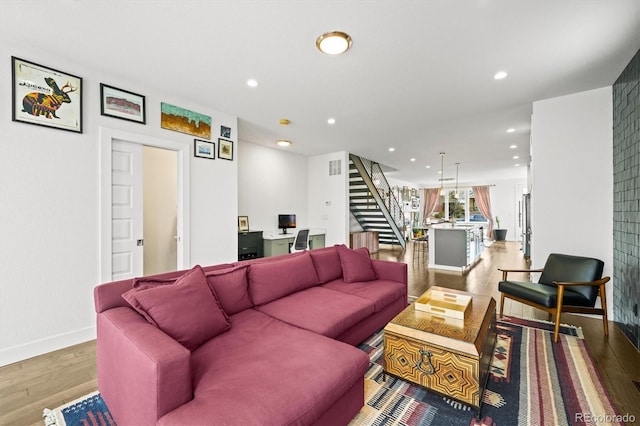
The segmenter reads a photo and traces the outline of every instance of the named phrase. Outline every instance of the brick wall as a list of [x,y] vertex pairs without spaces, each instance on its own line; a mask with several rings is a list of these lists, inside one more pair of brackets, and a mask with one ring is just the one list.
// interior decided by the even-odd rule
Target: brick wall
[[614,282],[613,300],[609,304],[613,304],[616,313],[613,319],[639,350],[640,348],[640,185],[640,52],[639,50],[613,86],[613,134],[614,204],[613,208]]

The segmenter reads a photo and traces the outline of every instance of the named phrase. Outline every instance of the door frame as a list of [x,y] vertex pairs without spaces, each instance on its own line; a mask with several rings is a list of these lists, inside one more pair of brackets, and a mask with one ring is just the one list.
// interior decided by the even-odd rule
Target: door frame
[[100,182],[100,248],[99,252],[100,260],[100,282],[112,282],[112,234],[111,230],[112,218],[112,140],[120,140],[131,143],[150,146],[175,151],[177,155],[177,232],[178,236],[177,253],[177,270],[189,268],[190,262],[190,220],[189,201],[190,197],[189,162],[190,147],[183,143],[115,129],[100,127],[99,132],[100,145],[99,152]]

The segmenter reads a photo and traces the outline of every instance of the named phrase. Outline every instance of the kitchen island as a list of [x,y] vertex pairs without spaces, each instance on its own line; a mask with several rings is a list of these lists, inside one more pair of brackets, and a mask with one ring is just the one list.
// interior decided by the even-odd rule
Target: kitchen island
[[428,267],[431,268],[463,272],[474,265],[479,258],[484,248],[483,237],[483,226],[476,224],[443,223],[431,225],[428,230],[429,250],[429,260]]

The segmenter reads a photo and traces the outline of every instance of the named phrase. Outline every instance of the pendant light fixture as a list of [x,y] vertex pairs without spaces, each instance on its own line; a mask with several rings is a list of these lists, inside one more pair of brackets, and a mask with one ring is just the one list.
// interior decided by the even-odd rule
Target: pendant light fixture
[[440,180],[441,185],[440,186],[440,195],[443,196],[444,196],[444,190],[443,186],[444,176],[443,171],[444,157],[445,153],[444,152],[440,152],[441,160]]
[[455,192],[454,196],[457,200],[459,198],[458,185],[458,178],[459,162],[457,162],[455,163],[456,167],[456,177]]

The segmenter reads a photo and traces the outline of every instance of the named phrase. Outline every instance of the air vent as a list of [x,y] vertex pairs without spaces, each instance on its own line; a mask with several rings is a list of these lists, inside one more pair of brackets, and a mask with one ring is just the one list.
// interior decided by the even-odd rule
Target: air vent
[[336,159],[338,160],[333,160],[329,161],[329,175],[332,176],[337,175],[341,175],[342,173],[342,169],[341,165],[342,163],[341,159]]

